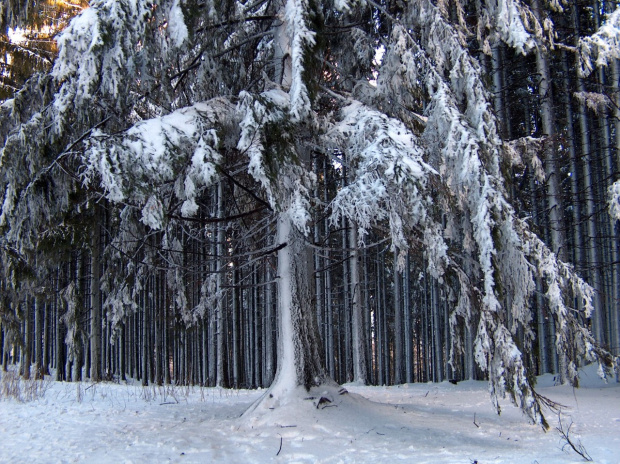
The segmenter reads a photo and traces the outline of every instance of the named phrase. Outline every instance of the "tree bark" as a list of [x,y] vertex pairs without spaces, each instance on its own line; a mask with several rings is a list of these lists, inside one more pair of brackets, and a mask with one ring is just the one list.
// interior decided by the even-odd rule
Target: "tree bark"
[[97,382],[101,380],[101,302],[100,291],[101,269],[101,232],[99,224],[99,208],[95,207],[95,223],[92,234],[91,241],[91,323],[90,343],[91,353],[90,377],[92,382]]
[[[556,137],[556,127],[553,110],[553,95],[551,83],[551,76],[546,48],[540,43],[536,52],[536,67],[540,79],[538,89],[540,101],[540,111],[543,135],[548,137],[545,149],[544,160],[547,185],[547,191],[546,196],[548,212],[548,221],[550,232],[552,250],[560,260],[566,261],[566,238],[562,219],[563,215],[563,208],[561,199],[560,176],[560,170],[557,162]],[[539,0],[533,0],[532,7],[537,17],[542,23],[542,14],[540,9]]]
[[[221,387],[225,387],[224,368],[224,305],[223,278],[223,273],[225,265],[224,254],[224,226],[219,224],[217,234],[217,267],[218,271],[216,275],[216,287],[219,294],[217,300],[217,314],[216,319],[217,329],[216,386]],[[217,210],[218,218],[223,218],[223,182],[219,182],[217,193]]]
[[30,306],[30,301],[31,297],[26,297],[25,303],[21,303],[24,305],[24,345],[22,357],[22,364],[21,369],[23,378],[26,380],[30,379],[31,372],[32,352],[32,341],[33,337],[32,330],[32,323],[31,318],[32,310]]
[[394,336],[393,341],[394,351],[393,355],[394,377],[394,384],[403,384],[403,379],[402,375],[403,369],[403,338],[401,292],[401,284],[402,278],[401,273],[398,268],[397,258],[399,253],[398,249],[395,249],[393,259],[393,276],[394,290],[393,294],[394,314]]
[[287,244],[278,253],[278,301],[277,306],[278,316],[278,366],[272,390],[274,396],[281,395],[303,385],[306,389],[322,384],[326,379],[319,348],[320,344],[313,312],[312,294],[310,290],[312,262],[312,255],[299,231],[295,230],[288,212],[279,213],[277,228],[278,245]]
[[351,278],[352,316],[352,333],[354,382],[361,384],[366,384],[367,380],[367,364],[363,322],[362,313],[363,315],[359,270],[359,252],[357,246],[357,229],[355,224],[350,224],[349,231],[349,240],[352,250],[349,257],[349,263]]
[[34,301],[34,311],[35,315],[34,334],[35,366],[35,379],[39,380],[43,378],[43,363],[42,359],[43,339],[42,337],[43,333],[42,308],[43,304],[40,296],[35,296]]

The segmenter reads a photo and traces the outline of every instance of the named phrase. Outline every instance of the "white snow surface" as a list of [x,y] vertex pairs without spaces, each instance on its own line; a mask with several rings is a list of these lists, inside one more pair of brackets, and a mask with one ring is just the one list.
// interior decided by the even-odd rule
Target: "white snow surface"
[[[382,463],[386,462],[431,463],[578,463],[584,460],[564,446],[556,430],[557,417],[547,414],[552,429],[545,434],[538,426],[529,425],[520,411],[505,402],[501,417],[494,413],[485,382],[464,381],[457,384],[409,384],[391,387],[345,386],[349,393],[340,395],[335,388],[307,393],[301,390],[282,407],[240,417],[242,413],[266,391],[187,387],[153,387],[108,383],[60,383],[48,381],[44,397],[23,403],[7,397],[0,398],[0,462],[13,463],[146,463],[172,462],[179,463],[225,462],[230,463]],[[538,392],[566,406],[563,416],[566,426],[573,420],[570,437],[582,443],[595,462],[605,464],[618,463],[620,458],[620,383],[603,384],[593,368],[581,373],[582,387],[553,386],[553,376],[539,378]],[[327,396],[332,402],[316,407],[320,396]]]

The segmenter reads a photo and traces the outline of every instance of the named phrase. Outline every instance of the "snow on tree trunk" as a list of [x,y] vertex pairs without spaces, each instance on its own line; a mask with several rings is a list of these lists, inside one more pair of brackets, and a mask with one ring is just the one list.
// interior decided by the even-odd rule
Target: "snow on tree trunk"
[[349,259],[351,278],[352,312],[352,333],[353,365],[354,383],[366,384],[367,378],[367,361],[366,356],[364,330],[362,318],[362,310],[361,285],[359,271],[359,255],[357,235],[357,230],[354,224],[350,224],[349,231],[349,242],[352,249]]
[[313,259],[301,233],[294,227],[289,210],[279,213],[277,221],[277,244],[282,247],[278,252],[277,308],[278,328],[277,353],[277,369],[274,380],[266,394],[256,406],[267,408],[286,403],[287,396],[291,394],[299,387],[307,389],[329,382],[324,370],[320,350],[320,342],[316,325],[314,307],[312,300],[313,293],[311,288]]

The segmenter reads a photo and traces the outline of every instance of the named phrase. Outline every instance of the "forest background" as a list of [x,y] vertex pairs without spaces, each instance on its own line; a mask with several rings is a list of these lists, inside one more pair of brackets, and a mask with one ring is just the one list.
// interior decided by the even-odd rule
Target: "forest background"
[[1,116],[2,159],[0,350],[3,371],[18,363],[22,377],[52,375],[63,381],[139,379],[143,385],[167,383],[251,388],[271,386],[276,393],[333,381],[381,384],[489,378],[493,397],[507,392],[535,422],[543,422],[532,376],[553,372],[560,383],[577,382],[577,365],[599,360],[602,373],[612,374],[620,349],[620,252],[618,245],[620,138],[620,15],[614,3],[601,1],[540,2],[387,1],[110,1],[74,2],[9,0],[2,4]]

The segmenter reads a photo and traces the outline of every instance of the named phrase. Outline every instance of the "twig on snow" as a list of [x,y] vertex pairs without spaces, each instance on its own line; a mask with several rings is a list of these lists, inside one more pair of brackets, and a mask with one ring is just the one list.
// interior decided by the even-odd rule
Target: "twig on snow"
[[566,446],[569,446],[586,461],[591,462],[593,460],[586,450],[579,439],[575,444],[573,439],[570,435],[571,428],[574,424],[571,417],[570,423],[566,429],[564,424],[561,418],[561,411],[558,414],[558,419],[559,425],[555,428],[559,433],[561,437],[565,442],[562,448],[563,451]]
[[278,452],[277,451],[276,455],[277,457],[280,453],[282,449],[283,439],[281,435],[280,436],[280,444]]

